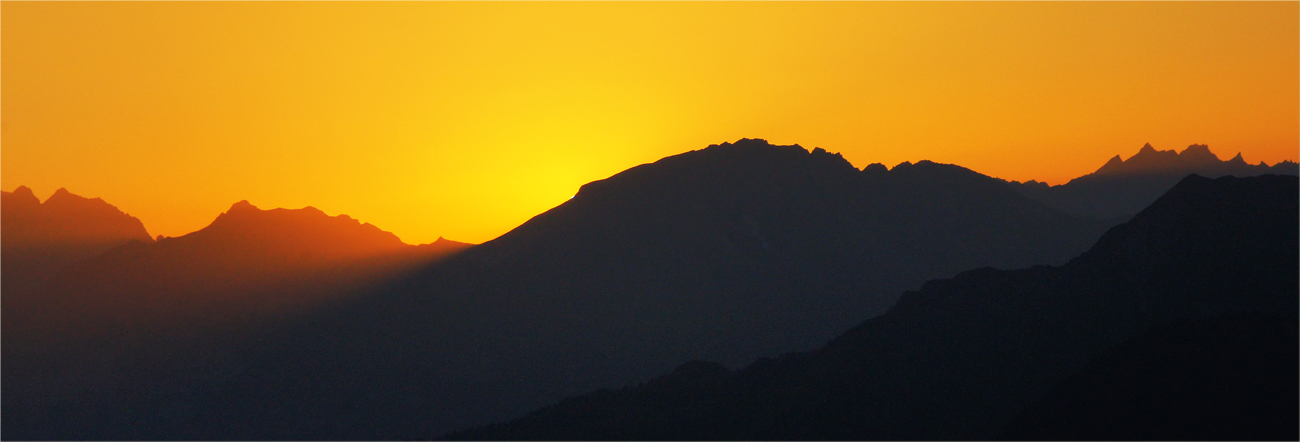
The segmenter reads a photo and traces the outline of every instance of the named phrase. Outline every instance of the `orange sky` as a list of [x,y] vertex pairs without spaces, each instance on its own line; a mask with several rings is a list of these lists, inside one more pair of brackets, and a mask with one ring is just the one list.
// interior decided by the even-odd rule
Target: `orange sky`
[[927,159],[961,165],[995,177],[1059,183],[1094,170],[1115,154],[1131,157],[1145,141],[1166,150],[1204,142],[1224,160],[1241,151],[1248,162],[1296,160],[1300,147],[1300,10],[1297,3],[342,3],[328,2],[4,3],[0,3],[0,188],[28,185],[43,199],[59,187],[106,200],[141,219],[151,233],[176,236],[201,228],[239,199],[265,208],[313,206],[373,223],[413,244],[442,236],[463,241],[484,242],[571,197],[581,184],[666,156],[748,136],[840,152],[857,166]]

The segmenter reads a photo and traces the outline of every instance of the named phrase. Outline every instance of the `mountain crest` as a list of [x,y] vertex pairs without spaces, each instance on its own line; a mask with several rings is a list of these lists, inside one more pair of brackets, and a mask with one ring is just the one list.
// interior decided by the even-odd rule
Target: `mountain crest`
[[1208,145],[1200,144],[1193,144],[1179,154],[1179,158],[1184,161],[1197,164],[1206,163],[1216,163],[1221,161],[1218,157],[1209,150]]
[[230,209],[225,213],[230,213],[250,211],[261,211],[257,207],[253,205],[247,200],[242,200],[231,205]]
[[1268,165],[1253,166],[1246,163],[1239,152],[1232,160],[1222,161],[1204,144],[1191,144],[1180,153],[1173,150],[1158,150],[1147,143],[1133,156],[1124,161],[1119,155],[1112,158],[1095,172],[1080,178],[1099,175],[1130,175],[1155,173],[1176,175],[1180,177],[1193,173],[1209,176],[1221,176],[1225,175],[1248,176],[1268,173]]
[[21,185],[12,192],[3,192],[3,205],[7,211],[13,211],[24,212],[38,209],[41,203],[38,197],[36,197],[31,189]]

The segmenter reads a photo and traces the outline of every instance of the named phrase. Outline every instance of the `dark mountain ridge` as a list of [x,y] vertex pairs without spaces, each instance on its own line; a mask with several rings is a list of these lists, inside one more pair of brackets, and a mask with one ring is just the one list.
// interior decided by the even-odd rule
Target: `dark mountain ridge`
[[[640,386],[577,396],[510,422],[453,433],[447,439],[626,440],[672,439],[899,440],[998,439],[1015,418],[1107,349],[1169,324],[1224,315],[1264,315],[1293,325],[1300,310],[1300,190],[1295,177],[1271,176],[1210,179],[1191,175],[1133,219],[1108,231],[1092,249],[1061,267],[1038,266],[1022,270],[979,269],[926,283],[920,291],[906,293],[886,314],[870,319],[815,351],[762,360],[736,372],[696,361]],[[1234,433],[1238,436],[1285,434],[1294,440],[1300,427],[1300,392],[1295,391],[1296,358],[1266,356],[1241,359],[1215,358],[1223,382],[1235,382],[1247,373],[1264,373],[1262,380],[1291,379],[1284,385],[1247,390],[1224,405],[1258,400],[1287,407],[1253,422],[1269,422],[1270,428]],[[1110,426],[1105,409],[1087,408],[1089,403],[1115,404],[1056,394],[1045,416],[1029,415],[1018,420],[1016,434],[1049,439],[1081,435],[1123,439],[1176,437],[1186,432],[1169,432],[1179,421],[1208,411],[1193,407],[1145,422],[1126,421],[1129,433],[1069,432],[1068,416],[1050,411],[1085,406],[1084,428]],[[1267,354],[1294,354],[1297,331],[1291,330],[1264,342]],[[1230,418],[1203,427],[1242,429],[1241,421]],[[1196,401],[1221,417],[1235,413],[1206,401]],[[1276,336],[1276,332],[1235,329],[1238,336]],[[1273,324],[1270,320],[1232,320],[1231,324]],[[1206,391],[1234,391],[1209,384]]]
[[[228,342],[185,351],[206,354],[145,371],[128,366],[114,390],[49,402],[7,422],[5,433],[59,438],[158,439],[386,439],[435,436],[451,429],[510,418],[580,392],[629,384],[694,359],[721,361],[722,365],[697,364],[678,372],[685,383],[705,383],[761,356],[813,349],[892,305],[900,292],[968,269],[992,266],[1005,269],[1062,263],[1088,249],[1114,222],[1066,215],[1022,194],[1020,187],[955,166],[924,161],[888,168],[877,163],[859,171],[837,154],[746,139],[662,159],[584,186],[574,198],[497,239],[373,285],[328,288],[336,300]],[[293,299],[280,293],[249,297],[250,290],[212,290],[213,299]],[[118,258],[152,255],[123,247]],[[351,265],[340,264],[318,273],[329,277]],[[387,245],[381,236],[359,235]]]
[[1240,153],[1226,161],[1221,160],[1204,145],[1193,144],[1180,153],[1173,150],[1158,151],[1147,143],[1137,153],[1125,161],[1117,154],[1095,172],[1074,179],[1064,185],[1052,186],[1032,180],[1026,183],[1012,182],[1021,193],[1065,213],[1102,219],[1126,218],[1145,208],[1186,176],[1192,174],[1213,178],[1225,176],[1247,177],[1267,174],[1300,175],[1300,165],[1288,160],[1270,166],[1262,162],[1256,165],[1247,164]]
[[[734,367],[764,355],[815,348],[854,324],[886,309],[903,289],[968,268],[993,265],[1006,268],[1062,262],[1086,249],[1108,224],[1064,215],[1018,194],[1010,184],[959,167],[928,162],[858,170],[838,155],[796,146],[773,146],[761,140],[741,140],[669,157],[584,186],[575,197],[501,237],[434,265],[387,289],[352,295],[338,308],[292,321],[252,348],[231,350],[252,363],[235,376],[208,378],[195,391],[227,391],[221,403],[191,395],[179,400],[199,411],[181,424],[95,430],[98,438],[183,438],[384,439],[438,434],[458,427],[508,418],[574,393],[641,380],[688,359],[712,359]],[[138,411],[147,416],[173,405],[141,393]],[[271,412],[253,405],[291,402],[294,407]]]

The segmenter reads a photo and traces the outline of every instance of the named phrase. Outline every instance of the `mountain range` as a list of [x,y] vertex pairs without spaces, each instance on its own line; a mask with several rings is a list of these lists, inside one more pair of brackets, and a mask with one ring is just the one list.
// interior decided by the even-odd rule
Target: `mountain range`
[[[4,416],[24,415],[15,403],[38,414],[44,404],[67,402],[102,404],[127,384],[152,381],[140,372],[178,370],[175,365],[193,362],[187,358],[248,339],[264,327],[330,303],[347,294],[374,288],[471,246],[443,239],[420,246],[404,244],[393,234],[343,215],[331,217],[314,208],[261,210],[242,200],[201,230],[180,237],[133,241],[65,265],[46,281],[27,290],[4,290]],[[74,212],[67,225],[99,221]],[[5,280],[20,276],[5,258]],[[28,249],[6,250],[7,256],[22,256]]]
[[1187,175],[1192,174],[1213,178],[1224,176],[1248,177],[1269,174],[1300,176],[1300,165],[1290,161],[1284,161],[1270,166],[1263,162],[1253,165],[1246,163],[1240,153],[1226,161],[1221,160],[1204,145],[1192,144],[1181,153],[1173,150],[1158,151],[1147,143],[1134,155],[1125,161],[1117,154],[1095,172],[1074,179],[1062,185],[1052,186],[1032,180],[1026,183],[1012,182],[1021,193],[1065,213],[1102,219],[1126,218],[1145,208]]
[[1025,191],[1027,185],[991,178],[958,166],[925,161],[857,169],[835,153],[744,139],[662,159],[583,186],[574,198],[492,241],[475,246],[443,240],[424,246],[404,245],[393,235],[344,216],[330,217],[313,208],[261,210],[239,202],[203,230],[181,237],[129,243],[66,266],[19,309],[5,305],[4,437],[47,439],[373,439],[432,438],[452,430],[511,419],[568,396],[640,382],[690,359],[718,361],[689,365],[685,372],[728,373],[759,358],[820,348],[864,320],[898,308],[899,295],[973,268],[1013,269],[1066,263],[1127,217],[1101,218],[1063,213]]
[[974,440],[1008,438],[1041,440],[1188,439],[1288,440],[1300,436],[1300,404],[1297,315],[1300,310],[1300,248],[1297,179],[1278,176],[1209,179],[1191,175],[1130,221],[1108,231],[1092,249],[1061,267],[1039,266],[1021,270],[978,269],[928,283],[919,291],[906,293],[888,313],[864,322],[815,351],[762,360],[735,372],[720,364],[693,361],[644,384],[616,391],[603,390],[559,402],[515,421],[447,435],[447,439],[530,440]]
[[153,242],[141,221],[98,198],[91,199],[80,197],[60,188],[43,203],[26,186],[19,186],[12,192],[0,192],[0,259],[7,270],[2,282],[5,293],[22,292],[42,282],[58,270],[72,263],[93,257],[115,247],[134,241]]

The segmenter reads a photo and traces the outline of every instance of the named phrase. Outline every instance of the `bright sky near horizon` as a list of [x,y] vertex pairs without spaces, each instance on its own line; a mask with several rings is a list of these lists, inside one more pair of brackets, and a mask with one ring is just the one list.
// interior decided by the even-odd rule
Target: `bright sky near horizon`
[[1129,158],[1147,141],[1163,151],[1203,142],[1224,160],[1239,152],[1251,163],[1297,160],[1300,142],[1300,2],[1007,3],[751,3],[131,2],[2,2],[0,14],[0,188],[28,185],[43,199],[62,186],[82,196],[99,197],[142,219],[151,234],[180,235],[202,228],[234,202],[247,199],[261,208],[315,206],[332,215],[343,213],[395,233],[408,243],[428,243],[439,236],[477,243],[491,239],[571,197],[581,185],[658,158],[746,137],[838,152],[857,166],[924,160],[958,164],[994,177],[1059,183],[1094,170],[1117,153]]

